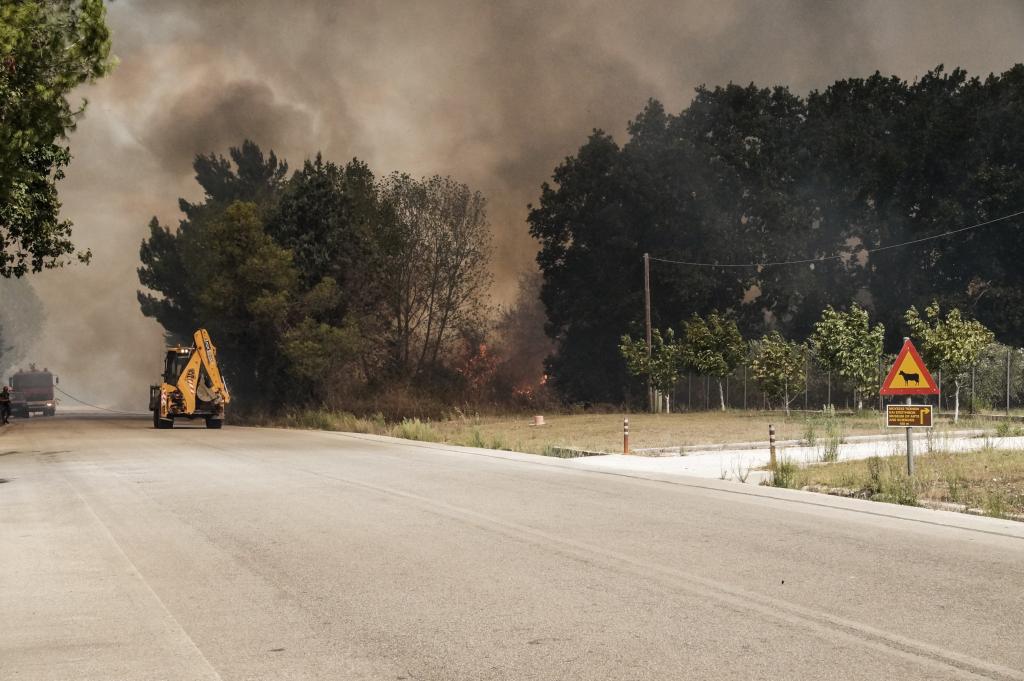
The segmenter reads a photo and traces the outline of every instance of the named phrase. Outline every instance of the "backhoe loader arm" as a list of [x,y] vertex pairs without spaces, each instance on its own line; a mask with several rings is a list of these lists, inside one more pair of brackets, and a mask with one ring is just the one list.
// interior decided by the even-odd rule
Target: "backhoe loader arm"
[[195,354],[201,358],[202,364],[211,383],[210,389],[226,406],[230,401],[230,394],[224,382],[216,360],[216,350],[206,329],[198,329],[194,335],[194,339],[196,350]]

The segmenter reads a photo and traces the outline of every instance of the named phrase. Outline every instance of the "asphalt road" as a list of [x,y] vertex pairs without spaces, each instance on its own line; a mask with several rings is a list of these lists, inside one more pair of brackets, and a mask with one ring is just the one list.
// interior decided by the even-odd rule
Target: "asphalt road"
[[152,430],[147,420],[56,417],[25,422],[0,431],[0,610],[0,679],[196,680],[201,679],[551,679],[1024,679],[1024,526],[1009,522],[691,478],[646,479],[579,469],[572,462],[342,434],[242,428]]

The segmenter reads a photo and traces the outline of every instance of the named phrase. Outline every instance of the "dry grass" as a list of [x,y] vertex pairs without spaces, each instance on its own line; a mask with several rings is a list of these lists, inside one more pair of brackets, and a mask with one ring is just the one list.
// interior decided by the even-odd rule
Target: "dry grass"
[[[391,423],[379,414],[369,418],[357,417],[349,413],[324,410],[309,410],[285,415],[254,415],[245,421],[254,424],[378,434],[420,440],[495,449],[503,449],[549,455],[555,447],[607,452],[622,452],[623,414],[546,414],[546,426],[534,427],[530,415],[502,416],[469,416],[458,413],[445,420],[405,419]],[[802,440],[825,447],[848,436],[886,433],[883,418],[874,412],[826,418],[822,415],[794,414],[787,418],[784,414],[753,411],[728,411],[724,412],[700,412],[666,415],[630,414],[630,449],[724,444],[740,442],[767,442],[769,424],[775,424],[777,440]],[[991,431],[996,426],[990,422],[978,423],[962,420],[958,428],[984,427]],[[938,445],[951,426],[943,423],[930,436]]]
[[[618,452],[622,447],[623,416],[615,414],[554,415],[545,415],[545,426],[533,426],[531,416],[505,417],[476,417],[453,419],[435,424],[447,441],[461,442],[478,433],[482,440],[502,439],[521,451],[541,453],[554,446],[595,451]],[[728,412],[724,414],[708,412],[702,413],[663,415],[630,414],[630,445],[634,449],[736,441],[767,440],[770,417],[765,414]],[[780,420],[776,426],[779,438],[799,437],[803,427],[797,420],[790,423]]]
[[[724,412],[699,412],[667,415],[629,414],[631,449],[722,444],[741,442],[767,442],[769,424],[775,425],[777,440],[798,440],[817,439],[819,444],[828,439],[829,432],[840,432],[840,439],[853,435],[891,434],[893,430],[885,428],[884,417],[872,412],[857,416],[840,416],[827,420],[820,415],[794,414],[787,418],[784,414],[752,411],[728,411]],[[433,424],[447,442],[463,444],[477,433],[483,441],[499,439],[517,451],[544,453],[553,446],[596,451],[621,452],[623,414],[554,415],[545,416],[546,426],[534,427],[529,416],[503,417],[465,417],[446,420]],[[991,431],[994,426],[990,423],[980,424],[961,419],[958,429],[985,427]],[[950,426],[943,424],[936,431],[949,430]]]
[[999,517],[1021,516],[1024,512],[1024,451],[986,449],[974,452],[937,452],[915,457],[915,477],[907,477],[905,456],[873,457],[869,459],[786,469],[782,486],[850,494],[881,501],[914,505],[924,502],[935,502],[953,504],[973,512]]

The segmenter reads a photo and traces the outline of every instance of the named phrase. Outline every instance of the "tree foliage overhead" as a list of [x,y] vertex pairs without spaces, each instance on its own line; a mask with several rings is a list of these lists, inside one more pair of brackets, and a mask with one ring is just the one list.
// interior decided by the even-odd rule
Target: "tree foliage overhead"
[[982,79],[939,67],[912,82],[880,75],[843,80],[801,98],[784,87],[729,86],[699,89],[688,107],[674,116],[653,99],[630,125],[624,145],[599,130],[557,168],[529,215],[530,232],[539,242],[538,262],[545,278],[542,293],[556,350],[548,362],[553,384],[571,400],[621,400],[630,379],[617,349],[618,339],[643,319],[643,253],[651,253],[652,316],[655,327],[716,310],[733,313],[746,337],[777,330],[789,337],[807,338],[821,309],[857,300],[886,328],[886,343],[894,348],[906,327],[903,312],[912,304],[923,306],[933,299],[968,311],[996,331],[1003,342],[1024,343],[1024,220],[1016,219],[903,248],[870,250],[939,234],[1024,210],[1024,133],[1016,132],[1024,115],[1024,64]]
[[[61,266],[74,251],[70,222],[59,218],[60,204],[55,187],[70,160],[70,151],[62,143],[83,113],[86,103],[72,104],[68,97],[75,87],[103,76],[112,68],[109,31],[105,23],[105,9],[102,0],[21,0],[0,4],[0,276],[9,277]],[[88,260],[88,252],[78,255],[83,260]]]

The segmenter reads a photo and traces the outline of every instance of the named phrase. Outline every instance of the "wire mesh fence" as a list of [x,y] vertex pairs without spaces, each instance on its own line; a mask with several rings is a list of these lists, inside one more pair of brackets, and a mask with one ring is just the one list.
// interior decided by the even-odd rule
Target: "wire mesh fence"
[[[931,404],[941,413],[953,413],[958,397],[960,414],[1024,415],[1024,349],[992,344],[984,351],[976,364],[957,381],[949,375],[943,376],[941,370],[931,372],[940,390],[940,395],[915,396],[914,402]],[[771,400],[759,386],[748,365],[743,365],[720,381],[717,377],[695,374],[683,374],[676,383],[670,396],[671,411],[698,411],[720,409],[723,403],[727,409],[761,410],[785,410],[784,399]],[[837,410],[875,409],[881,411],[888,399],[878,394],[879,388],[894,360],[895,355],[885,355],[878,358],[877,380],[870,393],[858,396],[850,383],[823,369],[810,357],[806,360],[805,371],[806,379],[789,388],[789,410],[819,411],[829,406]]]

